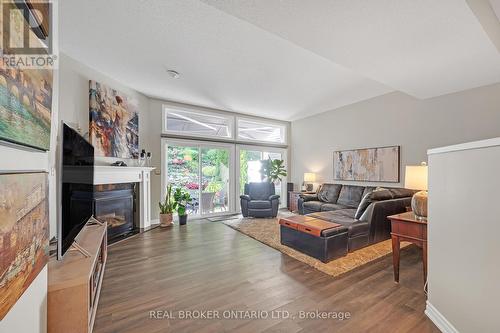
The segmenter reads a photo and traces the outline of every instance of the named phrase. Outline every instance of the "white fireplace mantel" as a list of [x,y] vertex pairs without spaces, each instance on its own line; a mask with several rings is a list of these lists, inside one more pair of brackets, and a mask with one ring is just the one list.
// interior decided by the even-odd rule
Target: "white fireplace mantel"
[[130,167],[108,166],[94,166],[94,185],[130,183],[139,183],[139,200],[140,214],[139,221],[141,230],[151,227],[151,188],[150,184],[151,176],[150,178],[151,172],[156,168],[148,167]]

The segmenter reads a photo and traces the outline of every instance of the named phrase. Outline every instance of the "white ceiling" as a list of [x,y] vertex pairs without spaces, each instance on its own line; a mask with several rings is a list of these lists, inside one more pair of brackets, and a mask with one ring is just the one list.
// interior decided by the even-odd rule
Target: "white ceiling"
[[[72,57],[151,97],[279,119],[292,120],[336,108],[397,90],[402,91],[421,99],[488,84],[500,81],[500,56],[464,0],[382,0],[374,1],[352,0],[319,0],[311,1],[289,0],[232,1],[214,0],[64,0],[59,2],[61,50]],[[181,73],[180,79],[172,79],[164,69],[169,67]]]

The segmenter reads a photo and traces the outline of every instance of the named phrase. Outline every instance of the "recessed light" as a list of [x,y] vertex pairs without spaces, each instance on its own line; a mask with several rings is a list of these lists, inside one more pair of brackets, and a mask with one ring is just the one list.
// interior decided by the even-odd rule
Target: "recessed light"
[[180,73],[174,70],[168,69],[167,68],[167,72],[172,78],[176,79],[180,77]]

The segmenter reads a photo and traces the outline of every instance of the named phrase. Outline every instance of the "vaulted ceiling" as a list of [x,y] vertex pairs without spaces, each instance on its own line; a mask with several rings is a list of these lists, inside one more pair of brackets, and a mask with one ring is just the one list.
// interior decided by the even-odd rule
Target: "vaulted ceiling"
[[[352,0],[268,0],[246,1],[214,0],[59,0],[61,50],[68,55],[151,97],[279,119],[291,120],[330,110],[397,90],[419,98],[428,98],[493,83],[500,82],[500,54],[465,0],[380,0],[374,1]],[[182,74],[177,80],[169,76],[165,69],[174,69]]]

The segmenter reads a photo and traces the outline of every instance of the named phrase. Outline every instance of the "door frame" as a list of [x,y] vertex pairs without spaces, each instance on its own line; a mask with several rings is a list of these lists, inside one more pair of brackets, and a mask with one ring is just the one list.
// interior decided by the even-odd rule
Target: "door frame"
[[[198,148],[199,152],[199,162],[201,166],[201,149],[205,148],[224,149],[229,149],[229,184],[228,203],[228,212],[216,212],[208,214],[202,214],[201,205],[200,207],[199,214],[193,215],[194,218],[204,218],[214,216],[227,215],[236,214],[238,205],[236,204],[234,192],[236,194],[236,179],[240,179],[235,177],[235,162],[236,156],[235,149],[235,145],[230,143],[215,142],[211,142],[199,140],[194,140],[171,138],[161,138],[161,181],[162,185],[161,194],[162,201],[166,194],[166,191],[168,175],[167,150],[169,145],[185,146]],[[201,173],[201,167],[198,167],[198,177],[200,185],[202,180]],[[202,191],[200,187],[200,206],[201,204],[201,193]]]
[[235,165],[235,182],[237,185],[234,192],[236,196],[234,201],[238,203],[236,206],[237,211],[240,212],[241,208],[239,203],[240,195],[239,191],[240,171],[240,154],[241,150],[246,150],[263,152],[280,153],[282,154],[282,158],[284,162],[284,166],[287,171],[287,177],[284,177],[281,182],[281,201],[280,208],[286,207],[288,199],[287,187],[288,177],[288,155],[287,157],[288,150],[287,148],[275,147],[252,145],[248,145],[236,144],[235,151],[236,162]]

